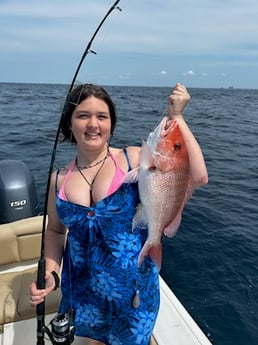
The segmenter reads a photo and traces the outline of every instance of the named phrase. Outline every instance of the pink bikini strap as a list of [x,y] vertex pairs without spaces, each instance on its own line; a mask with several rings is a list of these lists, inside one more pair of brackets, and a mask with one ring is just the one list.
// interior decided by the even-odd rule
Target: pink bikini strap
[[59,191],[59,195],[62,199],[66,200],[67,199],[65,195],[64,189],[67,182],[75,166],[75,158],[71,163],[69,167],[68,171],[61,186]]

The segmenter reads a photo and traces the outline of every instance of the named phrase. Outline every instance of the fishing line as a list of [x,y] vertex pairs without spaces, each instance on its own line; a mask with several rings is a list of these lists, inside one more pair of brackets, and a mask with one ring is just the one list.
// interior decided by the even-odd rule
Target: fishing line
[[[44,254],[45,246],[45,235],[47,216],[47,212],[48,196],[50,187],[51,177],[53,170],[54,163],[56,155],[56,151],[58,143],[61,127],[62,120],[68,104],[71,92],[77,79],[78,74],[83,63],[87,55],[90,53],[96,54],[96,52],[90,48],[94,40],[100,29],[109,15],[116,9],[121,10],[118,4],[120,0],[116,0],[107,12],[103,18],[100,22],[98,26],[87,45],[85,50],[82,55],[69,87],[66,97],[56,133],[55,140],[53,146],[50,162],[49,168],[44,207],[42,226],[41,251],[40,256],[38,263],[37,281],[36,282],[38,289],[45,289],[45,270],[46,266]],[[44,336],[46,331],[45,320],[45,300],[36,307],[37,320],[37,345],[45,345]]]
[[168,107],[166,106],[163,111],[159,112],[161,115],[160,114],[158,118],[157,118],[152,126],[152,128],[151,132],[153,132],[155,129],[161,122],[163,118],[163,117],[167,117],[168,115]]

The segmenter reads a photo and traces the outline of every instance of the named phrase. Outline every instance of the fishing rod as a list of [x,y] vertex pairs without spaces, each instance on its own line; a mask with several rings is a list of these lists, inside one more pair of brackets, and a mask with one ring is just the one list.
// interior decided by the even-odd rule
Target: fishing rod
[[[89,53],[97,54],[95,51],[91,50],[91,46],[94,40],[100,29],[110,14],[116,9],[122,11],[118,4],[120,0],[116,0],[107,12],[101,21],[88,43],[75,72],[71,83],[68,90],[62,112],[60,118],[54,142],[50,161],[46,191],[44,207],[42,226],[41,250],[40,257],[38,263],[37,279],[36,283],[38,289],[45,289],[45,271],[46,267],[44,251],[45,251],[45,236],[46,226],[47,212],[48,196],[50,187],[51,175],[52,175],[58,141],[60,133],[62,120],[68,103],[69,102],[70,94],[73,88],[79,72],[83,62],[88,54]],[[44,336],[46,331],[49,335],[49,331],[45,324],[45,300],[36,307],[37,320],[37,345],[45,345]]]

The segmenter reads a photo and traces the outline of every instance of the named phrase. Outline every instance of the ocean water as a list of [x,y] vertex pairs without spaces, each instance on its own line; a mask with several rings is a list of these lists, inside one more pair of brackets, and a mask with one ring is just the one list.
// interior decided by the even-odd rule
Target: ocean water
[[[185,207],[182,221],[179,231],[173,239],[164,238],[162,275],[179,299],[214,345],[258,345],[258,144],[258,90],[224,89],[189,89],[192,99],[185,111],[185,118],[201,145],[209,173],[209,184],[196,190],[194,195]],[[41,210],[43,210],[50,159],[57,127],[67,91],[67,86],[61,85],[0,83],[0,160],[9,159],[18,159],[26,163],[35,178]],[[108,89],[116,104],[118,113],[118,124],[111,143],[113,146],[140,145],[161,118],[165,111],[170,88],[138,87],[110,87]],[[59,143],[54,165],[59,166],[64,164],[75,155],[75,148],[67,144]]]

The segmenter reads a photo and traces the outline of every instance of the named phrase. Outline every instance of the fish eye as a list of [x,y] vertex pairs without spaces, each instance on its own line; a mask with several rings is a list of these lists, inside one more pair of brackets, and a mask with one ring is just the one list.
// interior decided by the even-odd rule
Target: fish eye
[[174,149],[175,151],[179,151],[181,148],[181,144],[182,143],[178,142],[174,144]]

